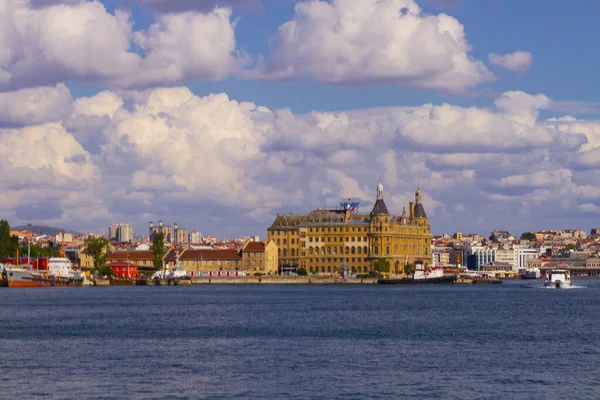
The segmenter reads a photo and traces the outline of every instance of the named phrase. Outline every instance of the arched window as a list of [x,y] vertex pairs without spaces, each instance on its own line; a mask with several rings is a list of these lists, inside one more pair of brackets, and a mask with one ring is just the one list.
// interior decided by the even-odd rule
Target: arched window
[[294,257],[295,255],[295,249],[291,249],[291,256]]
[[279,248],[278,251],[278,256],[281,257],[281,248]]
[[339,254],[344,254],[343,249],[343,248],[341,245],[339,248]]
[[309,247],[309,255],[312,255],[314,250],[313,251],[313,247]]
[[327,267],[327,272],[330,273],[331,271],[331,267],[329,267],[331,266]]
[[356,254],[356,250],[354,246],[352,246],[351,250],[351,254]]
[[357,254],[361,254],[361,248],[359,245],[357,249]]
[[345,250],[345,254],[349,254],[350,251],[348,246],[347,248],[346,246]]
[[286,257],[287,257],[287,250],[285,247],[283,250],[283,256]]
[[374,252],[377,256],[379,253],[379,251],[378,246],[375,246],[374,248]]
[[368,247],[366,246],[363,247],[363,252],[365,255],[368,254]]
[[324,273],[325,271],[325,267],[321,267],[321,272]]
[[331,247],[328,247],[327,250],[327,254],[330,255],[331,253]]
[[390,253],[390,247],[388,246],[386,246],[386,255],[389,255]]

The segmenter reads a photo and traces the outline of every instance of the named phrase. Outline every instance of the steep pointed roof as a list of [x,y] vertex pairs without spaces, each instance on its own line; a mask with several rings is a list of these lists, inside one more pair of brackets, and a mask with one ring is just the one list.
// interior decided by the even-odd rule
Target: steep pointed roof
[[373,215],[389,215],[386,205],[382,197],[375,202],[373,209],[371,213]]
[[377,187],[377,199],[372,210],[371,215],[389,215],[387,208],[383,199],[384,194],[384,190],[383,185],[380,181]]
[[415,204],[414,209],[414,214],[415,218],[427,218],[423,205],[419,202],[420,203]]

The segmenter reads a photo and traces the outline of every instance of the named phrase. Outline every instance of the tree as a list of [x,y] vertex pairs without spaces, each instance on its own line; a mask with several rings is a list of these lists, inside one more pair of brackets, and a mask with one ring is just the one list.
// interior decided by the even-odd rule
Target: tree
[[376,271],[380,273],[389,273],[391,268],[390,261],[384,258],[379,258],[376,262],[375,260],[374,267],[375,271]]
[[306,276],[308,275],[308,271],[304,268],[298,268],[297,271],[297,275],[300,276]]
[[[35,245],[30,245],[30,254],[32,258],[37,257],[58,257],[60,253],[60,249],[56,247],[43,247]],[[28,252],[28,248],[27,243],[19,248],[19,254],[26,255]]]
[[163,260],[162,259],[164,251],[164,233],[160,232],[155,235],[153,239],[153,242],[150,248],[153,253],[153,266],[157,271],[162,269]]
[[94,270],[97,274],[105,266],[106,256],[106,248],[109,243],[108,239],[104,237],[88,237],[84,242],[85,252],[93,258],[94,262]]
[[18,236],[10,236],[10,226],[7,220],[0,220],[0,257],[3,258],[11,257],[15,256],[16,250],[18,246]]
[[415,272],[416,267],[414,263],[406,263],[404,267],[404,274],[406,275],[410,275]]
[[520,240],[526,240],[532,242],[536,242],[537,240],[537,238],[535,234],[531,232],[525,232],[521,235]]

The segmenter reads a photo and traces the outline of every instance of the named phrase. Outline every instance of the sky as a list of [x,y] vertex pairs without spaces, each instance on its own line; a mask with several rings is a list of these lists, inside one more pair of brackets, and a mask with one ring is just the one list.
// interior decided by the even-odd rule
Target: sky
[[277,213],[302,212],[324,207],[333,208],[348,197],[360,202],[360,212],[370,212],[381,179],[389,212],[399,215],[420,186],[433,233],[478,232],[506,229],[514,234],[543,229],[591,229],[600,225],[600,101],[598,97],[600,58],[596,43],[600,33],[600,2],[593,0],[570,2],[554,0],[505,1],[457,0],[0,0],[0,216],[15,226],[29,222],[86,232],[106,233],[110,223],[132,223],[136,233],[147,233],[148,221],[161,221],[221,238],[248,235],[264,236]]

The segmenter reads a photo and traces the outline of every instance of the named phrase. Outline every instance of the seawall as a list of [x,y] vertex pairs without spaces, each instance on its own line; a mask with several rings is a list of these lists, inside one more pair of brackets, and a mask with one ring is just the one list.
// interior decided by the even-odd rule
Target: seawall
[[331,277],[297,276],[263,276],[259,277],[253,276],[249,276],[245,277],[196,277],[192,278],[192,284],[376,284],[378,279],[374,278],[362,279],[356,278],[351,278],[343,279]]

